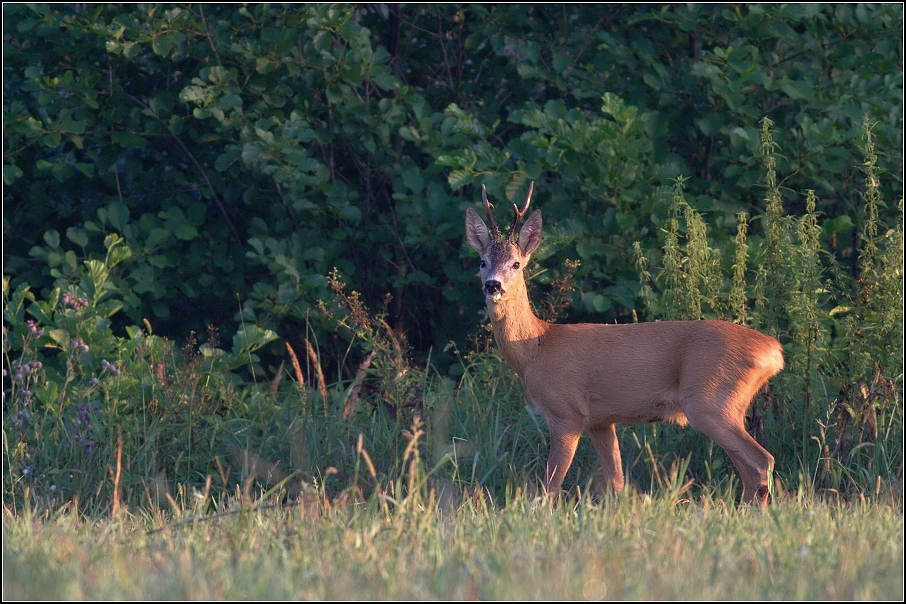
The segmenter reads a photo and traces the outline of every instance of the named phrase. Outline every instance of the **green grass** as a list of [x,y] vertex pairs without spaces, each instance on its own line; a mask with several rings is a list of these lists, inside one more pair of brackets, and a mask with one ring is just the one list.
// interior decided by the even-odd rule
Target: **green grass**
[[632,491],[615,501],[592,502],[580,497],[551,506],[518,494],[499,506],[480,494],[444,511],[431,497],[415,496],[399,501],[374,497],[365,502],[341,498],[330,500],[311,490],[287,506],[241,508],[235,501],[196,522],[186,522],[191,512],[124,514],[117,520],[86,521],[70,511],[42,514],[5,512],[3,523],[3,599],[499,599],[590,599],[903,600],[903,501],[899,496],[841,504],[813,496],[782,499],[766,510],[725,505],[723,499],[706,494],[690,502],[669,489],[653,497]]

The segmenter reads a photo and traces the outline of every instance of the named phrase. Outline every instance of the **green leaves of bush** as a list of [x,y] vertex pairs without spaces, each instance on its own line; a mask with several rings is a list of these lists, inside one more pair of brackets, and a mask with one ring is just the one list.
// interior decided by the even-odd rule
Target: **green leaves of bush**
[[[864,113],[886,126],[874,130],[879,145],[892,153],[877,160],[881,171],[898,172],[902,143],[899,53],[902,10],[898,5],[644,6],[440,6],[317,5],[191,6],[137,5],[87,6],[5,5],[10,38],[5,56],[9,71],[4,126],[8,275],[41,290],[74,270],[75,263],[104,255],[104,238],[118,234],[132,254],[109,276],[132,322],[153,318],[160,332],[181,335],[213,323],[239,330],[241,316],[275,328],[300,329],[312,306],[327,295],[324,275],[335,265],[373,305],[389,292],[398,300],[387,319],[408,329],[424,354],[434,344],[464,340],[479,300],[461,233],[463,203],[477,203],[476,185],[486,184],[496,200],[515,201],[533,180],[549,231],[542,287],[555,278],[566,258],[582,258],[571,312],[574,319],[628,320],[637,306],[635,270],[628,250],[636,240],[652,260],[657,254],[656,234],[668,224],[671,180],[683,174],[691,208],[704,214],[715,249],[731,248],[740,211],[760,220],[757,121],[767,114],[776,125],[785,191],[816,190],[824,240],[846,240],[859,218],[859,126]],[[899,198],[898,179],[886,179],[882,198]],[[833,251],[843,263],[854,264],[851,245]],[[881,208],[881,222],[896,223],[896,210]],[[798,207],[805,201],[784,191],[783,204]],[[49,227],[61,241],[41,239]]]

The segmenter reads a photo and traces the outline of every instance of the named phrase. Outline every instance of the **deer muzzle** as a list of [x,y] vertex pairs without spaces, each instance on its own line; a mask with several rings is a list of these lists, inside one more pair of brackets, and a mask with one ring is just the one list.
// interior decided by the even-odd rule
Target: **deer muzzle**
[[496,280],[487,280],[484,285],[484,290],[486,297],[496,302],[500,300],[504,291],[501,282]]

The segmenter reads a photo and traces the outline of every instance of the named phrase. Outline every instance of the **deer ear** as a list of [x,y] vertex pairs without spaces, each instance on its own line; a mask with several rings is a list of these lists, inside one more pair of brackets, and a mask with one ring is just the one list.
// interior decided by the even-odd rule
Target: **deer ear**
[[528,255],[534,252],[540,244],[542,236],[542,215],[540,210],[535,210],[529,217],[520,230],[518,244],[523,254]]
[[473,249],[482,254],[484,253],[490,244],[490,235],[487,227],[483,220],[480,218],[473,208],[469,207],[466,210],[466,227],[465,232],[467,241]]

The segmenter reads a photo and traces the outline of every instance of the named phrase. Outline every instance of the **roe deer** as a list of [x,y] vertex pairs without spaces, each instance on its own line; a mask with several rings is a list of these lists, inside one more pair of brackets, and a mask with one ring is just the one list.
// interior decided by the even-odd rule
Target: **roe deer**
[[647,423],[666,420],[695,427],[723,448],[742,477],[745,501],[766,505],[770,500],[769,482],[775,459],[746,432],[743,419],[754,395],[784,364],[781,345],[776,339],[739,325],[723,321],[679,321],[626,324],[551,324],[536,318],[530,306],[522,271],[542,239],[542,214],[536,209],[515,236],[529,205],[533,189],[533,182],[522,210],[514,205],[515,217],[505,238],[493,218],[484,186],[481,194],[491,231],[472,207],[466,209],[466,239],[481,256],[480,273],[494,335],[502,356],[521,378],[529,402],[546,418],[550,434],[550,450],[543,487],[553,498],[558,494],[582,433],[588,432],[599,457],[605,481],[616,494],[623,488],[624,480],[615,423]]

